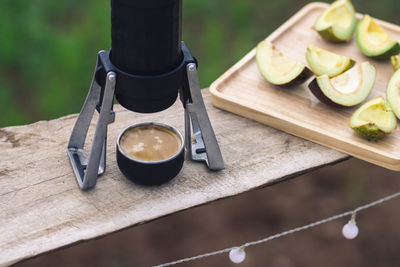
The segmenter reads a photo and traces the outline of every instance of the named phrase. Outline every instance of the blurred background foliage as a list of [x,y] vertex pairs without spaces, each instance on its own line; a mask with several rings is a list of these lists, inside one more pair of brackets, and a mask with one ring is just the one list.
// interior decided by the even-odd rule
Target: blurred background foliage
[[[39,120],[48,120],[67,114],[79,112],[87,92],[96,59],[97,50],[110,48],[110,17],[109,0],[29,0],[0,0],[0,127],[30,123]],[[199,61],[200,82],[202,87],[207,87],[220,75],[242,57],[259,42],[310,1],[300,0],[183,0],[183,38]],[[358,12],[370,14],[375,17],[389,21],[396,24],[400,24],[398,0],[354,0],[353,2]]]

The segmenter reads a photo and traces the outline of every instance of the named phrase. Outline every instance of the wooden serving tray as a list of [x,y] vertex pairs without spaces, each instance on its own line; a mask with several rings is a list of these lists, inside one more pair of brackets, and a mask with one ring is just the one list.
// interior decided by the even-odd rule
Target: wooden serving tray
[[[358,136],[348,125],[351,116],[357,107],[349,108],[332,108],[318,101],[311,93],[307,87],[310,80],[299,86],[292,88],[282,88],[271,85],[262,77],[256,66],[255,49],[254,49],[214,82],[210,88],[213,104],[217,107],[257,121],[292,134],[338,150],[356,157],[393,170],[400,171],[400,138],[399,129],[378,142],[370,142]],[[285,54],[293,59],[308,65],[305,58],[306,48],[310,43],[333,52],[347,56],[359,62],[369,61],[376,67],[377,75],[374,88],[367,100],[379,96],[385,97],[386,86],[393,72],[390,60],[380,61],[368,58],[362,54],[355,42],[355,37],[348,43],[340,44],[330,43],[322,39],[312,28],[317,16],[329,5],[324,3],[311,3],[303,8],[280,27],[266,39],[273,43]],[[396,40],[400,40],[400,27],[380,20],[375,20]],[[357,14],[357,18],[361,18],[361,14]]]

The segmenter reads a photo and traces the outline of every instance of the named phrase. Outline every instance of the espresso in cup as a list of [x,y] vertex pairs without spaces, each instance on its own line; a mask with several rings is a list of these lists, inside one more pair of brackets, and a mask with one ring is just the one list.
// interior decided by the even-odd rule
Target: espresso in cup
[[176,154],[180,149],[182,145],[182,142],[179,136],[174,132],[167,128],[156,125],[144,125],[132,128],[125,132],[121,138],[120,145],[123,151],[130,157],[143,161],[159,161],[167,159]]
[[184,161],[184,139],[177,129],[165,124],[153,122],[146,122],[133,125],[125,129],[118,138],[117,143],[117,163],[122,173],[129,179],[137,183],[144,185],[158,185],[167,182],[175,177],[181,171]]

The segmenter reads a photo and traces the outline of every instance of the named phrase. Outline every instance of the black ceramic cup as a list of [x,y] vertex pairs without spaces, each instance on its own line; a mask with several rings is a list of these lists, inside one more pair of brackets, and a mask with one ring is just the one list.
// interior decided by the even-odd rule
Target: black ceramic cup
[[[159,185],[169,181],[175,177],[176,177],[182,168],[184,160],[184,139],[181,133],[175,128],[165,124],[153,122],[146,122],[144,123],[139,123],[128,127],[118,136],[116,148],[117,162],[120,170],[126,177],[136,183],[143,185]],[[127,152],[127,148],[125,148],[121,145],[121,141],[128,132],[134,129],[144,128],[147,127],[156,127],[169,133],[176,136],[179,141],[177,151],[173,155],[161,160],[146,160],[140,159],[131,155]]]

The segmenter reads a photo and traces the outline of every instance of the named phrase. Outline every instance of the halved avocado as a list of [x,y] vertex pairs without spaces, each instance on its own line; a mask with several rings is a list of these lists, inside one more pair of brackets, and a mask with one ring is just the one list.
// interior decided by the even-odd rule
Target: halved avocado
[[336,42],[344,42],[350,40],[354,31],[355,26],[356,22],[355,15],[355,11],[353,6],[350,0],[336,0],[327,8],[322,12],[316,21],[313,28],[325,39],[329,41]]
[[269,82],[275,85],[287,86],[297,84],[303,82],[307,79],[312,76],[312,72],[306,67],[302,64],[293,60],[286,56],[280,51],[271,43],[268,41],[264,40],[257,45],[256,52],[256,60],[258,68],[263,77]]
[[391,56],[391,63],[394,71],[398,71],[396,70],[400,69],[400,57],[397,55],[393,56]]
[[387,101],[397,117],[398,118],[400,119],[400,70],[397,70],[392,76],[389,81],[386,92]]
[[395,41],[385,32],[383,28],[376,23],[369,15],[364,15],[362,19],[357,23],[356,30],[356,40],[357,44],[361,50],[365,55],[373,58],[382,59],[387,59],[394,55],[399,54],[400,50],[400,44],[396,41]]
[[354,60],[349,58],[345,56],[339,55],[323,49],[310,44],[307,49],[306,56],[307,61],[312,71],[317,75],[322,75],[327,74],[330,78],[338,75],[344,72],[354,66],[355,62]]
[[369,101],[364,104],[354,112],[349,123],[351,128],[363,137],[371,141],[375,141],[383,137],[392,132],[396,129],[397,125],[396,118],[391,109],[386,103],[383,97],[378,97]]
[[362,102],[370,93],[373,87],[375,81],[376,73],[375,67],[367,62],[365,62],[348,70],[342,74],[333,78],[329,78],[326,74],[316,78],[308,85],[311,91],[321,102],[335,106],[353,106]]

